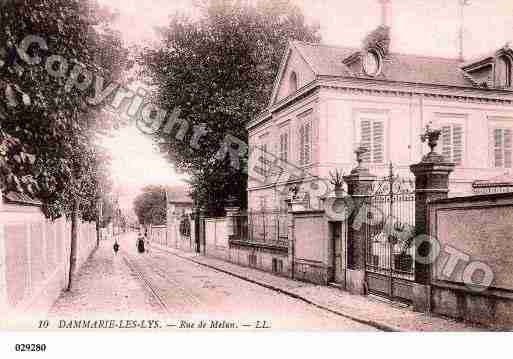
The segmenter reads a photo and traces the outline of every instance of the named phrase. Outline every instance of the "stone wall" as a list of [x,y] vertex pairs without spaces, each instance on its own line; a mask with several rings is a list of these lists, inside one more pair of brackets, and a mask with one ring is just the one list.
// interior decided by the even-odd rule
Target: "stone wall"
[[[71,224],[62,218],[52,222],[45,218],[38,207],[2,204],[0,208],[0,318],[36,315],[40,315],[46,313],[67,285],[69,268]],[[77,272],[97,246],[95,223],[80,223],[78,228],[77,265]]]
[[206,255],[209,256],[221,259],[226,260],[228,259],[229,241],[227,230],[227,218],[205,218],[205,235]]
[[[433,312],[486,325],[503,328],[513,328],[513,263],[513,245],[511,238],[513,231],[513,194],[495,194],[445,199],[431,202],[429,210],[429,232],[439,242],[441,250],[433,265],[431,289],[431,308]],[[483,268],[484,264],[490,269],[494,279],[488,289],[473,286],[484,279],[482,270],[471,270],[475,268]],[[457,253],[458,262],[454,267],[449,260],[451,253]]]
[[289,259],[287,251],[281,251],[276,248],[258,246],[238,245],[232,245],[228,253],[227,261],[243,266],[253,268],[287,277],[291,277],[291,262]]
[[154,243],[158,244],[162,246],[167,246],[168,244],[168,239],[167,226],[151,226],[149,232],[149,238],[152,243]]
[[291,277],[291,267],[289,257],[289,248],[284,245],[279,245],[275,243],[259,243],[248,241],[248,238],[241,239],[233,234],[234,226],[230,221],[236,221],[238,217],[229,216],[221,218],[203,218],[204,229],[205,255],[211,257],[227,261],[232,263],[265,271],[289,277]]
[[328,223],[324,215],[324,211],[314,210],[309,211],[304,211],[294,212],[293,216],[294,236],[293,242],[294,264],[294,278],[296,279],[319,284],[328,284],[332,264],[329,259],[329,254],[331,251],[329,237],[329,230]]

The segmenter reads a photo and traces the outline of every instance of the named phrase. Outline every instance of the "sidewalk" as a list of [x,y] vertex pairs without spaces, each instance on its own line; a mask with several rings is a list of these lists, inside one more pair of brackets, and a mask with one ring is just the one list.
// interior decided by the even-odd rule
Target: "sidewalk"
[[322,286],[301,282],[267,273],[256,269],[244,267],[213,258],[152,244],[153,247],[166,251],[172,254],[191,261],[234,276],[285,294],[313,305],[364,324],[367,324],[386,331],[477,331],[481,328],[464,323],[441,317],[415,312],[410,309],[396,304],[386,303],[376,299],[364,296],[352,295],[347,292],[332,287]]
[[90,319],[96,317],[102,318],[106,316],[110,318],[118,316],[123,319],[157,316],[163,313],[159,305],[143,286],[137,276],[127,264],[122,253],[114,254],[113,249],[114,240],[100,241],[100,246],[91,256],[75,276],[70,292],[64,292],[54,305],[49,313],[51,317],[62,318],[70,317]]

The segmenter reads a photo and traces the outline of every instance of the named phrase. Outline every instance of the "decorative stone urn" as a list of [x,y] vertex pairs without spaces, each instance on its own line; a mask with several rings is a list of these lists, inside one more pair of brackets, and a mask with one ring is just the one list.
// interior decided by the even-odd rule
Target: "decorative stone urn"
[[343,183],[344,185],[343,174],[343,173],[337,169],[336,168],[335,172],[329,172],[330,178],[330,182],[334,187],[334,193],[336,198],[343,198],[344,196]]
[[308,206],[308,201],[306,197],[301,197],[299,194],[299,188],[296,186],[294,186],[289,189],[289,198],[291,209],[293,212],[306,210]]
[[429,153],[423,157],[422,162],[429,163],[441,163],[446,161],[443,156],[435,152],[435,149],[438,143],[441,133],[441,129],[432,129],[429,124],[426,125],[426,129],[425,133],[420,136],[422,143],[427,142],[430,149]]
[[360,145],[354,152],[356,155],[357,166],[351,171],[351,175],[358,174],[365,174],[369,173],[369,169],[362,164],[363,162],[363,158],[362,156],[369,151],[365,146]]

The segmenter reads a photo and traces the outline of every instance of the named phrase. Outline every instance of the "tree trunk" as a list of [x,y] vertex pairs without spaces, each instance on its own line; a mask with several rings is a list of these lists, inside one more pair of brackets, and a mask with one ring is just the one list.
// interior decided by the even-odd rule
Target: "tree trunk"
[[79,204],[77,199],[73,199],[73,204],[71,218],[71,230],[70,253],[70,258],[69,273],[67,291],[71,291],[72,281],[72,276],[76,268],[77,262],[77,252],[78,230],[78,212]]
[[98,213],[96,221],[96,226],[97,244],[97,248],[98,248],[100,244],[101,234],[101,229],[102,213],[103,209],[101,199],[98,203]]
[[99,218],[97,218],[96,223],[96,232],[97,240],[96,247],[98,248],[100,244],[101,231],[100,228],[100,222]]

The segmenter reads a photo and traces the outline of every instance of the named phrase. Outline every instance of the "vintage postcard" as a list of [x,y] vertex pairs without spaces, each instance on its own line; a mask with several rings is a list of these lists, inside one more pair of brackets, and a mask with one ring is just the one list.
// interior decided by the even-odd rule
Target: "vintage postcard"
[[[0,327],[2,334],[32,332],[58,336],[65,333],[154,334],[206,333],[347,332],[369,333],[390,332],[475,332],[513,330],[513,44],[513,3],[509,0],[165,0],[1,0],[0,7]],[[50,346],[43,341],[14,341],[11,352],[46,352]]]

